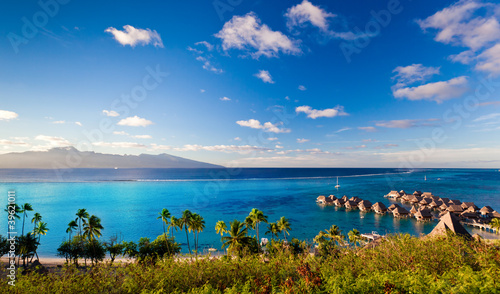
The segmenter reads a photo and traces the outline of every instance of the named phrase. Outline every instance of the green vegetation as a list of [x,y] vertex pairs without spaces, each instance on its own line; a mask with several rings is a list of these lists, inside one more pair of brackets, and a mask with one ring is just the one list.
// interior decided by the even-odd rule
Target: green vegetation
[[[245,254],[239,258],[229,257],[217,259],[208,257],[178,261],[172,258],[164,258],[155,263],[137,263],[124,265],[99,264],[88,271],[70,266],[65,267],[58,272],[43,275],[34,272],[24,276],[19,275],[15,288],[4,283],[0,283],[0,292],[21,293],[285,293],[497,293],[500,289],[500,251],[498,245],[491,245],[475,241],[468,241],[456,236],[441,237],[432,239],[418,238],[407,235],[395,235],[384,239],[376,246],[363,247],[341,246],[335,245],[330,249],[336,252],[319,258],[302,251],[295,252],[292,245],[281,247],[283,241],[273,241],[269,243],[278,249],[266,254]],[[324,238],[330,240],[337,240],[334,235]],[[247,229],[235,224],[239,231]],[[157,244],[166,244],[161,239]]]

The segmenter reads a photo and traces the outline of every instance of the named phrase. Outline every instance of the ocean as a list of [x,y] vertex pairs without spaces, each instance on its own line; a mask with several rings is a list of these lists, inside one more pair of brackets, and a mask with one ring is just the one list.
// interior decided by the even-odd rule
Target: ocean
[[[69,222],[75,218],[76,210],[86,208],[88,212],[101,218],[104,229],[100,240],[107,241],[115,234],[121,240],[137,242],[141,236],[153,239],[163,233],[162,222],[156,218],[163,208],[167,208],[172,215],[179,217],[186,208],[203,216],[206,222],[206,229],[199,235],[200,251],[206,251],[210,247],[221,249],[220,235],[215,234],[214,225],[220,219],[228,223],[235,219],[243,221],[253,207],[263,211],[272,223],[284,215],[291,223],[290,237],[311,241],[318,232],[328,228],[333,224],[337,224],[345,235],[354,228],[365,234],[376,230],[379,234],[406,233],[414,235],[428,234],[437,222],[418,222],[414,219],[396,219],[389,215],[348,211],[330,206],[319,206],[315,201],[318,195],[356,196],[374,203],[380,201],[389,206],[392,202],[383,196],[391,190],[398,190],[431,192],[435,195],[463,201],[471,201],[480,207],[488,205],[500,211],[500,171],[489,169],[423,169],[419,170],[340,168],[322,169],[290,168],[246,168],[242,169],[107,169],[35,170],[26,169],[0,170],[0,204],[5,208],[9,189],[15,191],[17,204],[30,203],[34,209],[26,218],[25,230],[34,229],[31,222],[34,212],[40,212],[49,229],[47,235],[41,237],[40,256],[55,257],[57,246],[69,236],[65,231]],[[185,232],[175,232],[176,241],[182,244],[182,252],[187,252]],[[6,235],[7,213],[2,210],[0,220],[1,235]],[[495,238],[494,234],[467,228],[471,233],[479,233],[487,238]],[[338,176],[340,189],[334,188]],[[266,230],[261,224],[261,238]],[[21,220],[16,224],[20,233]]]

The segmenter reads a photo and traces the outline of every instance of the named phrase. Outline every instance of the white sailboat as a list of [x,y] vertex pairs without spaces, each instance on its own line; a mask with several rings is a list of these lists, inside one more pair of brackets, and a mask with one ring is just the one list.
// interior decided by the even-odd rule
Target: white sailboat
[[340,188],[340,186],[338,182],[338,176],[337,178],[337,183],[335,187],[336,188],[338,188],[336,189]]
[[427,181],[426,174],[424,177],[424,181]]

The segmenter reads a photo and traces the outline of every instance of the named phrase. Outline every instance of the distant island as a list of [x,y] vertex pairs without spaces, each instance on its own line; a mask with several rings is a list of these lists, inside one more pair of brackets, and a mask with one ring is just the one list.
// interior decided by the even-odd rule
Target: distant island
[[0,155],[0,168],[4,169],[15,168],[49,169],[56,168],[223,168],[223,166],[192,160],[167,154],[151,155],[152,154],[129,155],[104,154],[91,151],[80,151],[73,147],[62,147],[60,148],[53,148],[47,151],[31,151],[16,153],[9,153]]

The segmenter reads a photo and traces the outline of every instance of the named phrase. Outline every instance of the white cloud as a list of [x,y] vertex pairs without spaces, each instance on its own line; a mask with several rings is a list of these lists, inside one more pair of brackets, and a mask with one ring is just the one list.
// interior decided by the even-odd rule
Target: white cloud
[[83,126],[82,123],[77,121],[77,122],[74,123],[79,126]]
[[446,100],[459,97],[467,91],[468,89],[467,85],[468,81],[466,76],[460,76],[447,81],[443,81],[431,83],[426,84],[414,87],[393,88],[393,93],[394,97],[399,98],[405,98],[412,101],[422,100],[426,100],[435,101],[440,103]]
[[308,89],[304,86],[302,85],[299,85],[298,88],[299,90],[304,91]]
[[109,111],[107,110],[103,110],[102,113],[107,116],[112,117],[118,117],[119,115],[119,113],[113,110]]
[[255,58],[262,56],[271,57],[278,57],[279,53],[298,55],[302,52],[299,46],[299,41],[291,39],[279,31],[272,31],[266,24],[261,24],[260,20],[255,13],[251,12],[243,16],[234,16],[230,21],[226,22],[221,30],[214,36],[222,40],[222,48],[226,51],[230,49],[235,49],[247,51]]
[[171,150],[184,152],[191,151],[210,151],[214,152],[235,153],[246,154],[254,152],[266,152],[274,149],[262,147],[247,145],[240,145],[242,146],[234,145],[222,145],[206,146],[194,144],[193,145],[189,144],[182,147],[174,147],[162,145],[152,144],[151,147],[154,150]]
[[354,146],[344,147],[343,149],[349,150],[353,150],[362,149],[368,147],[365,145],[360,145],[358,146]]
[[311,141],[309,139],[299,138],[297,138],[297,143],[305,143]]
[[464,64],[470,64],[476,58],[475,54],[476,53],[471,50],[467,50],[455,55],[450,55],[449,57],[452,62],[458,62]]
[[430,77],[441,72],[439,67],[426,67],[421,64],[413,64],[408,66],[397,66],[392,72],[397,74],[392,78],[397,80],[398,84],[405,85],[411,84],[417,81],[425,81]]
[[221,97],[220,100],[223,101],[231,101],[231,99],[227,97]]
[[496,45],[486,50],[477,56],[478,62],[475,67],[477,70],[486,71],[495,74],[499,74],[500,72],[500,44],[496,44]]
[[236,137],[232,140],[236,141],[240,141],[243,140],[239,137]]
[[254,75],[255,76],[260,79],[265,83],[269,83],[273,84],[274,82],[270,73],[266,70],[260,70],[259,72]]
[[130,126],[137,127],[142,126],[140,127],[145,127],[149,125],[153,124],[153,122],[149,120],[142,118],[141,118],[137,116],[132,116],[134,117],[128,117],[119,121],[117,124],[117,125],[126,126]]
[[0,121],[4,120],[8,121],[14,119],[16,119],[18,116],[18,114],[14,112],[5,110],[0,110]]
[[51,123],[56,124],[64,124],[67,122],[63,120],[59,120],[61,121],[54,121]]
[[378,130],[374,127],[370,126],[366,127],[358,127],[359,130],[362,130],[368,132],[375,132]]
[[206,41],[201,41],[194,44],[197,45],[202,45],[206,47],[208,51],[209,51],[213,50],[214,46],[208,42]]
[[335,15],[327,12],[317,6],[314,6],[310,1],[305,0],[300,4],[296,5],[288,9],[285,16],[287,20],[287,27],[291,30],[296,27],[302,27],[305,23],[309,22],[309,23],[325,32],[328,31],[328,18],[335,17]]
[[30,146],[29,144],[23,141],[14,141],[10,140],[0,139],[0,145],[5,146],[15,146],[26,147]]
[[435,123],[431,123],[437,121],[437,119],[417,119],[419,120],[413,119],[405,119],[403,120],[395,120],[376,122],[376,126],[388,128],[399,128],[404,129],[416,127],[429,126],[435,126]]
[[344,116],[348,115],[344,110],[343,106],[338,106],[334,108],[332,108],[321,110],[312,109],[310,106],[300,106],[295,109],[296,113],[298,113],[302,112],[308,115],[306,116],[313,119],[314,119],[322,117],[327,117],[329,118],[339,116]]
[[336,133],[340,133],[346,131],[351,130],[351,128],[348,127],[342,128],[334,132]]
[[206,70],[214,72],[219,74],[224,72],[223,70],[216,67],[215,67],[209,59],[209,58],[201,56],[199,56],[195,59],[202,62],[203,64],[202,68]]
[[280,145],[275,145],[275,148],[278,149],[283,149],[284,147]]
[[127,135],[128,137],[129,134],[123,131],[114,131],[113,134],[118,135]]
[[121,148],[147,148],[147,146],[146,145],[133,142],[93,142],[95,143],[91,143],[95,146],[102,147]]
[[495,119],[500,117],[500,113],[493,113],[485,115],[484,115],[477,118],[472,121],[477,122],[478,122],[482,121]]
[[152,136],[148,135],[135,135],[131,137],[134,137],[132,138],[143,139],[152,139]]
[[271,141],[275,141],[279,139],[276,137],[269,137],[271,138],[267,138],[267,140]]
[[290,133],[291,131],[290,129],[284,128],[279,128],[278,125],[280,124],[272,124],[271,122],[267,122],[263,124],[260,123],[260,121],[253,119],[249,119],[251,120],[243,121],[245,120],[237,121],[236,123],[241,126],[246,127],[248,127],[256,129],[261,129],[267,132],[280,133]]
[[104,31],[112,34],[117,42],[124,46],[127,45],[134,47],[138,44],[145,45],[152,44],[153,46],[162,48],[164,47],[160,36],[155,30],[145,29],[139,29],[132,27],[134,26],[126,25],[125,24],[123,32],[113,27],[108,28]]
[[200,93],[203,93],[207,91],[204,89],[200,89]]
[[45,148],[62,147],[69,146],[72,144],[67,140],[61,137],[49,136],[43,135],[39,135],[35,137],[35,140],[43,141],[47,143],[49,145],[45,146],[37,146],[35,147],[41,147],[36,149]]

